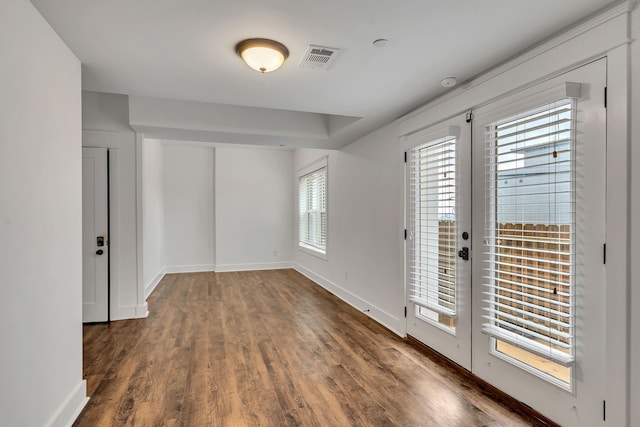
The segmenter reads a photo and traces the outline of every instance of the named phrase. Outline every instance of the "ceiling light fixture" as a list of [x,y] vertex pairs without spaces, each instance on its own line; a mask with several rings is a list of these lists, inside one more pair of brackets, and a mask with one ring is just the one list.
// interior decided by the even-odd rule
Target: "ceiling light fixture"
[[240,41],[236,46],[236,52],[244,61],[248,66],[262,73],[274,71],[280,67],[289,56],[289,51],[283,44],[273,40],[257,38]]

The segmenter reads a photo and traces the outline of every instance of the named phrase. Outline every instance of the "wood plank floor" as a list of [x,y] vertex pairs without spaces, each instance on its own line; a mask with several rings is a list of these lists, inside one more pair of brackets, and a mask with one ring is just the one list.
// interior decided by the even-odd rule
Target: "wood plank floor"
[[516,426],[535,425],[535,420],[524,419],[484,394],[452,370],[438,364],[366,316],[291,269],[253,272],[175,274],[166,276],[149,299],[150,313],[149,318],[84,326],[84,374],[91,399],[74,426],[450,426]]

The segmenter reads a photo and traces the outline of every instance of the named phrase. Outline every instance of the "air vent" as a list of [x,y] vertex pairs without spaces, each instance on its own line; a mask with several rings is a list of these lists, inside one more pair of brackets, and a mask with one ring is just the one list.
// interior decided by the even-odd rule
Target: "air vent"
[[336,48],[326,47],[314,45],[309,45],[299,63],[299,67],[303,68],[322,69],[328,69],[335,60],[340,50]]

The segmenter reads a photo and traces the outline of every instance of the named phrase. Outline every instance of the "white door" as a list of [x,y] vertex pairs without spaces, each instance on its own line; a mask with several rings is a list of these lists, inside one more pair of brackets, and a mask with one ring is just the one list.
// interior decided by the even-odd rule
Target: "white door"
[[82,163],[83,231],[83,322],[103,322],[108,321],[108,268],[109,250],[107,238],[108,226],[108,159],[107,149],[99,148],[82,148]]
[[407,220],[406,256],[407,310],[407,334],[430,347],[467,369],[471,369],[471,154],[471,127],[464,114],[441,124],[407,137]]
[[605,241],[605,175],[606,147],[604,91],[606,84],[606,60],[599,60],[478,109],[474,119],[474,149],[473,206],[474,210],[473,373],[565,427],[603,424],[603,394],[605,355],[605,267],[603,263],[603,245]]

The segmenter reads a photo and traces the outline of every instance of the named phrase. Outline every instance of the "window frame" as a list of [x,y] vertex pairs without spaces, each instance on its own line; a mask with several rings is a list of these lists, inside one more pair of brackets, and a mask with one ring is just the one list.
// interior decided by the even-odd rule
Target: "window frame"
[[[575,331],[576,267],[576,177],[576,150],[575,143],[576,124],[576,97],[562,97],[556,100],[537,107],[525,109],[510,117],[504,117],[488,124],[485,145],[485,158],[491,160],[485,172],[486,182],[491,182],[486,195],[485,230],[485,244],[490,255],[485,261],[488,283],[482,283],[486,288],[490,313],[483,316],[488,323],[483,325],[483,332],[538,356],[567,367],[573,367],[575,361],[576,339]],[[506,123],[523,126],[534,117],[536,122],[553,119],[557,123],[545,124],[544,131],[560,124],[561,116],[568,121],[556,135],[534,135],[541,125],[530,129],[520,128],[519,134],[532,133],[535,139],[547,139],[542,148],[548,151],[543,157],[550,155],[552,146],[558,145],[566,148],[557,155],[561,169],[568,166],[569,170],[537,172],[538,176],[549,177],[549,183],[535,181],[523,185],[536,188],[534,194],[518,193],[519,183],[506,188],[514,194],[500,193],[502,180],[499,157],[505,157],[504,149],[521,146],[519,150],[526,151],[527,139],[515,143],[516,134],[497,136],[498,128]],[[498,228],[500,223],[516,223],[520,221],[524,225],[530,223],[539,225],[543,224],[559,226],[554,236],[548,243],[558,246],[554,249],[543,249],[549,255],[567,255],[569,260],[562,262],[558,259],[550,260],[555,267],[548,267],[552,276],[557,274],[554,285],[561,289],[566,288],[568,302],[551,296],[543,297],[533,290],[543,291],[552,285],[551,278],[541,278],[542,285],[537,282],[539,263],[549,258],[536,252],[537,246],[526,243],[538,243],[534,229],[519,229],[522,246],[501,246],[499,234],[509,230]],[[562,222],[559,218],[545,221],[540,219],[540,212],[501,212],[499,206],[510,200],[514,210],[540,204],[536,198],[560,195],[552,201],[554,215],[565,213]],[[519,169],[527,172],[527,176],[518,180],[530,179],[534,169],[550,168],[553,163],[529,164],[524,159]],[[544,322],[543,318],[552,323],[557,322],[558,330],[551,328],[555,333],[555,339],[550,335],[544,338],[538,321]],[[535,262],[521,264],[511,260],[519,257],[511,252],[518,248]],[[495,264],[512,263],[517,270],[511,273]],[[552,191],[558,184],[557,179],[566,179],[558,185],[568,185],[569,190]],[[553,343],[566,346],[568,353],[552,349]],[[561,105],[570,108],[568,115],[558,111]],[[525,330],[540,338],[536,339],[524,337]],[[566,328],[566,344],[559,337]],[[535,155],[534,162],[540,163],[541,155]],[[520,296],[506,296],[511,290]],[[508,274],[516,277],[505,279],[500,277]],[[561,232],[561,227],[567,225],[571,228]],[[562,269],[559,264],[567,264],[568,270]],[[563,317],[562,321],[554,317],[554,313]],[[563,205],[567,208],[566,212],[557,208]],[[543,194],[539,188],[549,187]],[[519,280],[524,280],[520,285],[521,289],[517,290]],[[545,345],[536,345],[542,339]],[[514,316],[510,321],[502,318]],[[524,219],[524,213],[528,214],[528,219]],[[540,113],[549,111],[545,116]],[[567,200],[561,196],[567,194]]]
[[[430,297],[423,298],[422,294],[435,294],[437,300],[444,295],[440,293],[439,264],[438,260],[442,255],[438,244],[432,245],[426,244],[427,249],[422,250],[428,240],[432,233],[424,231],[424,224],[433,219],[433,216],[423,212],[424,207],[430,200],[423,192],[434,191],[437,198],[436,210],[440,209],[440,196],[442,180],[438,178],[425,184],[423,180],[436,170],[446,168],[454,174],[453,182],[454,188],[454,204],[457,198],[456,158],[457,154],[456,148],[459,138],[459,130],[447,132],[451,135],[437,137],[407,150],[409,171],[408,190],[408,223],[410,248],[408,248],[408,268],[409,276],[407,284],[409,299],[416,307],[416,316],[446,331],[455,335],[455,326],[446,326],[439,321],[435,320],[420,312],[420,307],[453,319],[457,318],[456,307],[457,300],[456,277],[454,273],[452,285],[453,289],[453,309],[448,309],[438,304],[432,303]],[[426,166],[424,162],[433,163],[433,160],[427,160],[428,156],[436,154],[441,156],[438,162],[447,164],[432,166]],[[457,225],[454,221],[452,236],[454,254],[457,246],[456,237]],[[426,277],[425,282],[437,281],[436,290],[432,290],[433,285],[414,280],[418,276]],[[453,154],[447,154],[443,152],[430,153],[432,150],[453,149]],[[430,255],[435,255],[435,263],[422,261]],[[454,271],[458,260],[454,255],[453,264]],[[458,205],[454,205],[454,215],[457,216]],[[440,218],[437,211],[435,217]]]
[[[322,156],[322,157],[297,170],[296,177],[297,194],[296,199],[296,226],[298,249],[300,251],[322,259],[327,260],[329,236],[328,229],[329,231],[329,202],[328,192],[329,182],[329,177],[328,156]],[[305,176],[322,169],[325,170],[324,198],[325,214],[326,217],[324,234],[325,236],[324,249],[307,244],[301,240],[300,227],[300,179]],[[323,226],[321,221],[320,226]]]
[[[500,337],[490,333],[483,327],[484,320],[475,330],[479,333],[488,337],[489,354],[545,382],[571,394],[575,394],[576,384],[576,366],[577,360],[563,363],[541,355],[529,349],[504,340]],[[566,82],[551,84],[529,96],[522,96],[521,92],[511,95],[516,101],[496,101],[496,107],[482,107],[483,111],[476,111],[477,115],[474,119],[474,127],[482,130],[482,144],[484,149],[487,127],[506,118],[512,117],[551,104],[565,101],[569,99],[580,100],[583,96],[581,83]],[[499,351],[496,345],[498,340],[521,348],[530,353],[571,369],[569,382],[565,382],[547,373],[517,359]],[[473,225],[478,229],[483,230],[482,251],[486,250],[484,235],[487,218],[484,211]],[[574,352],[579,352],[582,344],[579,335],[574,335]],[[573,315],[577,316],[582,309],[574,298]],[[477,267],[483,272],[486,260],[484,257]],[[482,193],[483,204],[486,210],[486,194]],[[478,299],[484,298],[475,294],[474,303],[478,304]],[[481,279],[479,288],[483,288],[479,294],[486,289]],[[484,274],[473,273],[476,280]],[[577,324],[577,320],[574,316],[574,328]],[[487,174],[483,166],[483,175]],[[576,135],[581,131],[575,129]],[[579,121],[573,124],[579,126]],[[576,145],[572,142],[574,149]]]

